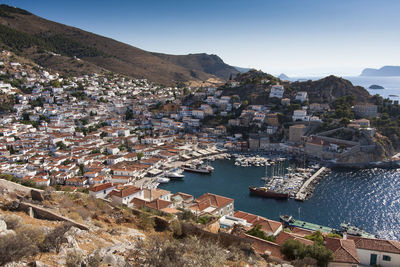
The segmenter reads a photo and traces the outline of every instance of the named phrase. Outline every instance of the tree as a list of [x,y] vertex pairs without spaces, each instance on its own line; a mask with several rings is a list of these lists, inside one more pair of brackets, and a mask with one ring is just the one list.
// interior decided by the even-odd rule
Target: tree
[[317,232],[314,232],[310,235],[305,236],[305,238],[313,241],[318,244],[322,245],[324,240],[324,239],[321,232],[319,231],[315,231]]
[[299,258],[303,258],[305,254],[305,245],[298,241],[293,239],[287,239],[282,245],[280,250],[281,252],[287,259],[292,260]]
[[327,266],[328,263],[333,260],[334,257],[333,252],[322,245],[315,243],[311,246],[307,246],[305,254],[317,260],[318,267],[319,266]]
[[144,154],[141,152],[140,151],[137,155],[137,159],[140,160],[143,158]]
[[131,120],[135,117],[132,115],[134,115],[132,111],[129,109],[127,109],[125,115],[125,120]]
[[62,141],[60,141],[56,143],[56,145],[60,150],[64,150],[68,148],[67,147]]
[[266,240],[267,238],[267,237],[264,231],[261,230],[261,225],[257,224],[259,225],[254,226],[252,229],[247,232],[247,234],[260,238]]

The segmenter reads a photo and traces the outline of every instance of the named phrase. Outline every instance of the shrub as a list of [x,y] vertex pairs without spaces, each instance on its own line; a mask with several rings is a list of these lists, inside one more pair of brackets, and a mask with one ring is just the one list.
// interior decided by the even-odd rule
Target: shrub
[[20,226],[22,221],[21,217],[13,214],[14,215],[7,215],[3,217],[3,219],[6,223],[7,227],[7,229],[11,230],[15,230],[16,229]]
[[142,212],[139,216],[139,227],[144,230],[148,230],[154,228],[154,221],[150,215],[144,212]]
[[151,236],[145,244],[139,244],[127,257],[127,261],[131,261],[137,266],[161,266],[165,267],[180,266],[223,266],[227,258],[227,253],[215,242],[204,241],[194,237],[187,238],[183,240],[169,240],[160,238],[160,236]]
[[69,267],[74,267],[81,266],[82,260],[83,262],[83,257],[82,253],[74,249],[74,250],[68,252],[67,256],[66,257],[66,266]]
[[71,228],[71,224],[66,223],[62,225],[57,227],[52,231],[48,234],[46,236],[43,242],[40,246],[40,250],[43,252],[50,252],[51,250],[55,250],[58,254],[59,252],[62,244],[67,242],[66,237],[65,239],[64,234]]
[[96,250],[90,254],[87,258],[87,266],[90,267],[96,267],[100,266],[102,259],[101,255],[99,254],[99,250]]
[[42,241],[43,233],[39,229],[28,226],[26,227],[22,227],[14,234],[10,234],[0,237],[0,265],[3,265],[9,262],[13,261],[17,261],[25,257],[36,255],[39,251],[38,244]]
[[170,228],[172,231],[174,235],[174,236],[178,237],[182,236],[183,232],[182,231],[182,226],[180,222],[181,221],[175,220],[173,220],[170,224]]

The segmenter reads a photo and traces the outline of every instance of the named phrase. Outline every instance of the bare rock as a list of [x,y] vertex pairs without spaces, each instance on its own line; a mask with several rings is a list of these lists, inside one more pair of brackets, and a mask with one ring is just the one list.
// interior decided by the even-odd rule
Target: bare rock
[[30,217],[34,218],[34,212],[32,208],[33,207],[29,207],[27,211],[27,213]]
[[49,266],[40,261],[34,261],[28,264],[30,265],[28,266],[33,267],[47,267]]
[[0,220],[0,232],[7,230],[7,225],[5,221],[4,220]]
[[44,199],[44,198],[41,192],[36,190],[31,190],[31,194],[32,200],[40,201],[41,203]]

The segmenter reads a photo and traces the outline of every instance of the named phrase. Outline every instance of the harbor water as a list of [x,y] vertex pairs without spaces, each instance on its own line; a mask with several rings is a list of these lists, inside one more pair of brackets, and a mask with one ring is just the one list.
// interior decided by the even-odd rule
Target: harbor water
[[292,199],[286,200],[278,200],[249,195],[249,185],[261,186],[265,183],[260,179],[265,176],[265,167],[245,167],[235,166],[233,160],[218,160],[210,164],[216,169],[211,175],[205,175],[185,172],[185,178],[181,181],[172,181],[167,184],[161,184],[159,187],[173,192],[183,192],[191,194],[197,197],[207,192],[213,193],[235,199],[235,210],[241,210],[279,221],[279,215],[289,214],[302,220],[327,226],[338,229],[341,222],[348,222],[367,231],[378,235],[383,238],[400,240],[400,174],[395,170],[373,169],[355,171],[341,170],[334,170],[324,178],[315,189],[313,196],[305,202],[298,202]]

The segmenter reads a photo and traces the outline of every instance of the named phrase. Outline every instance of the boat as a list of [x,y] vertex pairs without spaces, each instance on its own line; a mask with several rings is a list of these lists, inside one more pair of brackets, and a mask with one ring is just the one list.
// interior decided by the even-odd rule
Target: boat
[[377,238],[377,236],[369,233],[360,228],[357,227],[349,224],[350,223],[341,223],[340,225],[340,229],[342,233],[345,233],[349,235],[355,236],[359,236],[365,238]]
[[156,182],[161,183],[167,183],[171,180],[169,178],[163,177],[157,177]]
[[287,193],[275,192],[277,191],[269,190],[269,189],[265,187],[261,187],[249,186],[250,193],[256,195],[269,198],[282,199],[287,199],[289,198],[289,194]]
[[165,176],[172,179],[183,179],[184,177],[184,175],[180,173],[182,172],[178,170],[173,170],[169,172],[167,172],[166,171]]
[[206,174],[211,174],[213,172],[214,168],[208,165],[185,165],[183,169],[184,169],[184,171],[199,173]]
[[280,220],[285,226],[302,228],[305,229],[313,231],[319,231],[321,232],[328,233],[341,234],[339,233],[341,232],[336,229],[324,226],[299,220],[295,220],[291,215],[280,215]]

